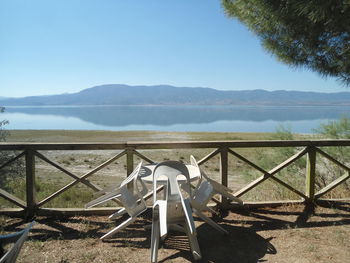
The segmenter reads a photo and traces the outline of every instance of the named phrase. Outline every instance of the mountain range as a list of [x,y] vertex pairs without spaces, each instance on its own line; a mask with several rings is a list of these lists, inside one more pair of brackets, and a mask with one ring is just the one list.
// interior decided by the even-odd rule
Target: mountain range
[[345,105],[350,106],[350,92],[327,93],[313,92],[291,91],[280,90],[278,91],[268,91],[259,89],[255,90],[243,90],[239,91],[227,90],[219,90],[208,88],[200,88],[176,87],[167,85],[147,86],[130,86],[122,84],[108,84],[85,89],[76,93],[54,95],[36,96],[32,96],[20,98],[0,98],[0,105],[5,106],[37,106],[60,105],[272,105],[276,106],[281,105]]

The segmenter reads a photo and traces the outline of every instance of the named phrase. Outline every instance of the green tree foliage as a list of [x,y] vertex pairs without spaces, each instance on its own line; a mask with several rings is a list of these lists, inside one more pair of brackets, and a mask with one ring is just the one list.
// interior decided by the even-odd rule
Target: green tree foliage
[[[0,188],[3,188],[11,191],[8,186],[8,182],[13,179],[23,177],[24,173],[24,167],[23,160],[18,160],[13,163],[0,169]],[[0,120],[0,142],[6,141],[6,137],[10,134],[9,133],[5,128],[5,126],[10,122],[7,120]],[[0,166],[5,163],[16,155],[16,152],[8,151],[0,151]],[[5,108],[0,106],[0,114],[4,112]]]
[[321,124],[319,128],[315,130],[316,132],[320,134],[324,137],[331,139],[350,139],[350,118],[346,116],[342,116],[339,120],[334,121],[330,121],[326,123]]
[[222,4],[226,13],[230,17],[237,18],[259,37],[264,47],[273,54],[280,60],[294,67],[305,67],[319,73],[323,76],[333,76],[337,78],[345,85],[350,86],[350,0],[344,0],[333,1],[327,0],[256,0],[222,0]]
[[[0,120],[0,141],[5,141],[6,137],[8,134],[8,133],[5,129],[4,131],[4,126],[8,124],[9,123],[8,120]],[[5,110],[5,108],[0,106],[0,113],[3,113]]]

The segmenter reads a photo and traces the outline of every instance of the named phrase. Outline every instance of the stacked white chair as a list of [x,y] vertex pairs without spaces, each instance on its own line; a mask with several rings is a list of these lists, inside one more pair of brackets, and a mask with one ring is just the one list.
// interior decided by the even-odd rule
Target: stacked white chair
[[225,197],[242,205],[243,204],[242,200],[236,197],[232,194],[232,190],[213,180],[206,175],[203,170],[201,170],[195,158],[191,154],[190,160],[192,165],[198,168],[200,172],[200,178],[198,183],[193,192],[191,201],[191,205],[195,214],[196,214],[206,222],[219,231],[225,234],[229,233],[221,227],[208,217],[201,212],[205,211],[213,211],[208,205],[209,202],[215,194],[219,194]]
[[[112,219],[125,213],[127,213],[130,217],[125,221],[101,237],[102,241],[103,240],[110,237],[119,231],[123,229],[135,221],[140,214],[144,212],[148,208],[143,197],[147,192],[147,188],[139,178],[142,163],[141,161],[134,170],[121,184],[117,189],[106,194],[90,202],[85,206],[88,208],[98,205],[113,199],[117,199],[122,205],[124,207],[113,214],[108,218]],[[142,189],[143,190],[139,190],[138,183],[141,183]]]
[[174,161],[164,161],[156,166],[153,173],[153,192],[156,193],[157,183],[157,179],[160,177],[167,177],[167,184],[165,187],[165,200],[157,200],[157,195],[154,193],[153,204],[152,235],[151,238],[151,262],[157,262],[159,239],[165,239],[169,228],[186,232],[189,239],[192,254],[195,260],[201,259],[201,254],[196,235],[196,231],[190,203],[191,195],[191,191],[189,191],[190,198],[183,198],[178,182],[178,176],[184,176],[186,179],[186,184],[190,185],[190,177],[186,166],[180,162]]

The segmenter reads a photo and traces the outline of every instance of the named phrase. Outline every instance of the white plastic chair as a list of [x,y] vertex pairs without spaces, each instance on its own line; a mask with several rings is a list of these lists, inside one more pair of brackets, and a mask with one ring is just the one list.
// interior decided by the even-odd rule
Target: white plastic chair
[[[126,213],[131,217],[104,235],[99,239],[103,240],[110,237],[119,231],[123,229],[135,221],[140,214],[144,212],[148,208],[143,197],[145,193],[144,186],[141,180],[138,180],[142,164],[142,162],[140,162],[133,172],[122,182],[119,188],[112,192],[108,193],[101,197],[89,203],[89,207],[97,205],[112,199],[116,198],[120,201],[123,206],[123,208],[110,216],[109,218],[113,218],[122,214]],[[138,187],[138,182],[141,182],[143,190],[140,191]]]
[[[122,186],[129,183],[136,175],[138,179],[139,179],[139,175],[142,164],[142,162],[139,163],[139,164],[129,176],[114,190],[102,190],[101,192],[105,193],[105,194],[91,201],[85,205],[85,208],[90,208],[104,203],[109,201],[113,199],[117,201],[118,203],[122,205],[119,199],[121,194],[121,190],[120,190]],[[148,189],[144,182],[142,180],[137,180],[139,181],[138,182],[141,186],[141,190],[139,190],[142,196],[144,196],[148,193]],[[126,213],[126,211],[124,207],[120,209],[115,213],[110,216],[111,220]]]
[[[157,186],[157,179],[161,176],[167,177],[167,184],[165,188],[166,193],[165,196],[166,200],[158,200],[154,194],[152,226],[151,247],[151,262],[157,262],[159,242],[160,238],[165,239],[168,232],[168,228],[172,228],[176,230],[185,231],[189,239],[192,254],[195,260],[201,259],[201,254],[196,235],[196,230],[189,199],[184,199],[182,195],[178,184],[177,177],[181,175],[186,177],[186,183],[190,184],[190,177],[186,166],[180,162],[174,161],[164,161],[156,166],[153,173],[153,192],[155,193]],[[191,191],[189,193],[191,197]]]
[[201,176],[198,183],[193,192],[193,197],[191,200],[191,205],[195,214],[196,214],[200,217],[206,222],[219,231],[225,234],[229,233],[221,227],[208,217],[201,212],[206,211],[212,211],[212,209],[208,207],[208,203],[215,194],[219,194],[225,197],[242,205],[243,204],[242,200],[236,197],[232,194],[232,190],[222,185],[211,179],[205,174],[203,170],[201,170],[195,158],[191,155],[190,159],[191,165],[196,166],[199,170]]
[[1,256],[2,256],[0,259],[0,263],[13,263],[15,262],[24,243],[27,238],[29,232],[35,222],[33,221],[24,229],[23,230],[16,233],[6,235],[2,235],[0,236],[0,240],[1,252],[3,252],[3,246],[10,243],[15,243],[10,250],[7,251],[4,255],[0,255]]

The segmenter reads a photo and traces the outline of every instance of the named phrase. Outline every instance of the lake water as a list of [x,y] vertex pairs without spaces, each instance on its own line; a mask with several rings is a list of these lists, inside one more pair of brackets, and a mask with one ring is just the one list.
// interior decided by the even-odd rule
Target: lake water
[[258,106],[47,106],[43,107],[6,107],[6,111],[0,115],[0,120],[7,119],[11,123],[5,127],[9,129],[55,129],[78,130],[148,130],[171,131],[248,132],[274,132],[279,125],[289,126],[294,133],[310,133],[322,123],[339,118],[344,115],[350,116],[350,107],[344,106],[292,106],[288,107]]

